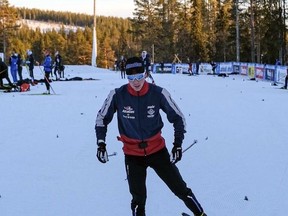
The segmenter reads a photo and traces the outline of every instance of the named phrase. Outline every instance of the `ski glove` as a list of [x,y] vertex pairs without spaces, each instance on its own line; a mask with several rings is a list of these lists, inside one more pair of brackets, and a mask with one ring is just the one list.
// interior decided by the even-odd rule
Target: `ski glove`
[[174,144],[174,147],[172,149],[172,161],[170,161],[174,164],[175,164],[182,159],[182,149],[181,145]]
[[105,162],[109,161],[107,152],[106,148],[106,144],[104,142],[100,142],[98,143],[97,154],[97,159],[102,163],[107,163]]

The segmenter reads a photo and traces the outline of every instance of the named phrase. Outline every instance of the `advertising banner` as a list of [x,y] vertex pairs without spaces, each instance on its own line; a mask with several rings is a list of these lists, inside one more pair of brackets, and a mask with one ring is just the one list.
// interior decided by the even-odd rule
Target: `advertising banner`
[[240,63],[240,74],[243,75],[248,75],[248,63]]
[[285,78],[287,74],[287,67],[285,66],[277,66],[276,69],[275,78],[275,82],[282,83],[284,83],[285,82]]
[[219,73],[232,73],[233,71],[233,66],[232,62],[226,62],[224,63],[220,63]]
[[255,67],[253,63],[249,63],[248,66],[248,76],[250,79],[255,78]]
[[255,72],[256,78],[260,79],[264,79],[264,74],[265,68],[264,64],[256,64],[255,67]]
[[233,73],[241,74],[240,73],[240,63],[238,62],[233,62]]
[[266,65],[265,68],[265,79],[267,80],[274,81],[275,67],[275,65]]
[[157,63],[158,64],[154,64],[153,73],[172,73],[172,64],[170,63],[164,63],[164,66],[162,71],[161,64]]

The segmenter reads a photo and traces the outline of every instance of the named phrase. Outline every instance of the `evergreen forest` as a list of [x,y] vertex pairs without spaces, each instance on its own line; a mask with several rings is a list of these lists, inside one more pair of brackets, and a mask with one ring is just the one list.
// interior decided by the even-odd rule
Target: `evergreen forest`
[[[286,13],[286,0],[175,0],[133,0],[135,5],[132,18],[124,18],[105,16],[97,16],[96,21],[97,43],[97,67],[108,68],[113,67],[115,59],[119,59],[121,55],[127,57],[140,54],[142,50],[147,50],[154,62],[173,62],[177,56],[178,61],[187,62],[195,62],[199,60],[203,62],[215,61],[220,62],[236,61],[274,64],[277,58],[282,64],[286,64],[287,58]],[[23,8],[17,8],[10,6],[9,0],[0,0],[0,52],[4,53],[7,61],[12,50],[25,56],[28,49],[32,50],[36,60],[43,61],[43,50],[49,49],[53,52],[59,51],[63,58],[65,64],[73,64],[78,65],[91,64],[93,20],[93,15],[75,13]],[[56,23],[63,25],[59,30],[53,29],[44,31],[40,28],[32,29],[20,21],[24,19]],[[64,25],[78,26],[76,30],[67,30]]]

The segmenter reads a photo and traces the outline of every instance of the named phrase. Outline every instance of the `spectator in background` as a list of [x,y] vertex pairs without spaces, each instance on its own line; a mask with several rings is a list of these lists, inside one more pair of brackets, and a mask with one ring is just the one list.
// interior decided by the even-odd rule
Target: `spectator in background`
[[196,75],[199,75],[199,71],[201,62],[199,58],[196,63]]
[[150,55],[146,52],[148,51],[142,51],[141,55],[142,61],[143,66],[147,75],[147,77],[148,77],[152,80],[152,84],[155,84],[155,82],[151,74],[151,64]]
[[164,63],[163,60],[160,64],[161,72],[164,73]]
[[43,64],[44,70],[44,74],[45,72],[44,77],[45,84],[47,91],[43,94],[50,94],[50,82],[49,77],[50,79],[50,73],[52,73],[52,59],[50,55],[50,52],[47,48],[44,53],[45,54],[45,58]]
[[32,51],[31,50],[27,50],[27,55],[26,64],[28,67],[29,71],[29,75],[32,81],[32,85],[34,85],[34,71],[33,73],[34,68],[34,64],[35,62]]
[[125,73],[126,67],[126,58],[125,60],[124,56],[121,56],[121,57],[119,65],[121,73],[121,78],[124,79],[125,79],[125,77],[126,71]]
[[12,83],[9,77],[8,72],[8,67],[2,59],[0,56],[0,87],[3,88],[4,88],[3,81],[3,79],[6,79],[8,83],[11,88],[15,87]]
[[9,59],[10,71],[12,76],[13,82],[14,83],[16,84],[18,82],[17,75],[18,68],[17,63],[18,59],[17,54],[13,51]]
[[[61,76],[61,72],[62,60],[62,56],[58,53],[60,52],[56,51],[54,61],[54,74],[56,78],[56,80],[60,80],[59,79]],[[59,76],[59,78],[57,78],[57,73]]]
[[23,70],[22,65],[23,61],[21,56],[22,55],[18,54],[17,64],[18,72],[19,80],[22,81],[23,80],[22,71]]
[[192,62],[189,62],[189,65],[188,70],[189,76],[192,76],[193,75],[192,70],[192,64],[193,66]]
[[212,67],[212,72],[214,76],[216,73],[217,64],[213,61],[210,62],[212,63],[210,63]]
[[283,87],[280,88],[283,89],[287,89],[288,75],[288,66],[286,70],[287,72],[285,79],[285,83]]

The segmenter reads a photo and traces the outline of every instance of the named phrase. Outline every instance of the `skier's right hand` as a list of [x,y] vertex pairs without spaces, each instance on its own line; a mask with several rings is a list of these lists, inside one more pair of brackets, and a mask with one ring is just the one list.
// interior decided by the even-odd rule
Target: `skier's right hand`
[[174,143],[174,147],[172,149],[172,161],[170,161],[174,164],[175,164],[182,159],[182,149],[181,145],[175,144]]
[[97,159],[102,163],[107,163],[105,162],[109,161],[107,152],[106,147],[106,145],[104,141],[100,141],[99,143],[98,141],[97,155]]

